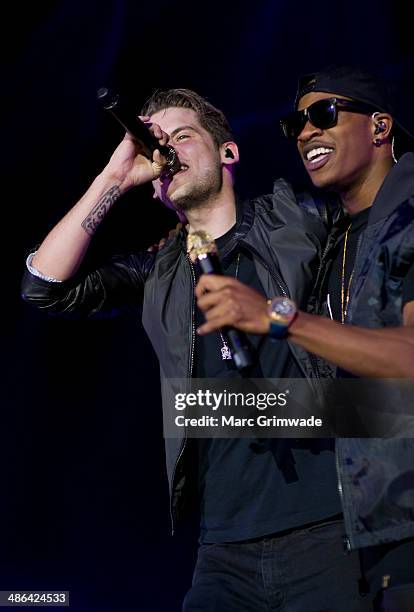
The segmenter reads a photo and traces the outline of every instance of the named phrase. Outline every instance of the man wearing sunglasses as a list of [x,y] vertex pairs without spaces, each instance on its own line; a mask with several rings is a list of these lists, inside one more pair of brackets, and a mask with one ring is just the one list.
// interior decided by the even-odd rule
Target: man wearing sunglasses
[[[339,68],[304,76],[299,81],[294,111],[281,121],[284,135],[295,142],[313,185],[341,195],[345,213],[334,226],[327,243],[308,313],[300,311],[290,298],[265,299],[235,280],[214,276],[202,276],[197,289],[198,305],[205,312],[206,322],[199,330],[201,335],[229,324],[249,333],[268,334],[276,338],[284,337],[318,357],[318,368],[322,376],[381,378],[414,378],[414,154],[414,137],[398,118],[385,83],[374,76],[348,68]],[[336,442],[337,471],[350,563],[360,560],[364,587],[380,610],[414,611],[414,439],[375,439],[339,438]],[[339,532],[333,529],[324,535],[339,552]],[[399,393],[398,388],[386,398],[395,406],[399,406]],[[314,571],[328,575],[328,568],[315,567]],[[378,396],[378,405],[385,400]],[[330,609],[337,609],[332,601]]]

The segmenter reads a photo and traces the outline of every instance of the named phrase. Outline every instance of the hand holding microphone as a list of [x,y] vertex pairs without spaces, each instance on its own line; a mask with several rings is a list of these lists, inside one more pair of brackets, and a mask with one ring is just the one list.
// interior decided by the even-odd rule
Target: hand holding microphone
[[[201,231],[189,233],[187,245],[190,258],[193,263],[197,263],[204,274],[213,274],[221,276],[229,281],[235,280],[223,276],[216,246],[213,239],[207,232]],[[219,330],[225,341],[230,346],[231,355],[238,370],[242,371],[250,367],[254,364],[254,359],[251,347],[244,333],[226,325]]]
[[[171,146],[167,144],[160,144],[159,140],[149,129],[137,115],[134,109],[117,95],[106,88],[100,88],[97,94],[99,103],[103,109],[111,114],[122,126],[127,131],[127,135],[123,142],[132,141],[139,145],[139,155],[143,156],[141,159],[145,162],[145,158],[151,163],[158,176],[161,163],[165,163],[161,172],[164,177],[170,177],[180,170],[180,163],[175,149]],[[131,161],[130,156],[135,158],[136,154],[136,148],[133,155],[125,151],[115,151],[115,158],[112,165],[121,165],[125,156],[127,161]],[[157,178],[145,169],[143,182]],[[137,179],[129,185],[140,184],[141,180]],[[157,159],[153,154],[157,149],[160,154]],[[160,162],[160,155],[164,158],[165,162]],[[151,171],[150,164],[144,163],[143,166],[148,166]],[[140,174],[137,170],[136,174]]]

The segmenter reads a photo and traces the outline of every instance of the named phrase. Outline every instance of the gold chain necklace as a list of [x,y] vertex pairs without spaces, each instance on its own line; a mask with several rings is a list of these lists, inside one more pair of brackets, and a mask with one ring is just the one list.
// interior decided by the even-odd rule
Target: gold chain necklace
[[342,263],[341,286],[341,321],[344,325],[347,316],[350,296],[350,290],[353,278],[354,271],[354,267],[353,267],[348,284],[345,297],[345,271],[346,257],[348,237],[349,232],[352,226],[352,221],[348,227],[345,233],[344,242]]
[[[224,337],[223,333],[219,330],[219,332],[222,344],[221,351],[222,360],[225,360],[232,359],[232,356],[231,351]],[[240,251],[237,256],[236,265],[235,276],[236,280],[238,277],[240,258]]]

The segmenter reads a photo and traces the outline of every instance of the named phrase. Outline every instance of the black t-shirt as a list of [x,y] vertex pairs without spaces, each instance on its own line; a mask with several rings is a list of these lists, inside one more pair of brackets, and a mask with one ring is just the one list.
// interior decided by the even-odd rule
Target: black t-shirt
[[[332,440],[269,439],[258,445],[256,441],[246,438],[233,439],[197,439],[198,457],[198,476],[201,516],[200,542],[217,542],[236,541],[260,537],[328,518],[341,512],[334,460],[334,446]],[[221,359],[222,342],[219,333],[214,332],[205,336],[197,337],[195,376],[221,378],[240,376],[232,361]],[[303,377],[285,340],[273,341],[268,338],[250,335],[249,339],[259,352],[265,343],[272,342],[274,361],[271,367],[274,378]],[[228,261],[222,261],[223,272],[234,277],[238,268],[237,279],[264,294],[250,253],[238,250]],[[233,229],[216,241],[219,251],[231,236]],[[263,377],[259,365],[250,377]],[[202,313],[197,311],[197,325],[204,321]]]

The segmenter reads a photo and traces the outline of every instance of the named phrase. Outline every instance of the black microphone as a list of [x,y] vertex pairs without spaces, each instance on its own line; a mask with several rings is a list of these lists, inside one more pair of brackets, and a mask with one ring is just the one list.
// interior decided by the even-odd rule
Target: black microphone
[[153,135],[142,121],[136,115],[136,111],[120,99],[119,95],[112,92],[106,88],[100,88],[97,93],[97,98],[103,109],[111,113],[115,118],[123,127],[139,144],[145,157],[152,160],[153,153],[157,148],[166,160],[166,168],[163,173],[165,176],[171,176],[180,170],[180,163],[175,149],[169,145],[160,145],[158,141]]
[[[196,231],[188,235],[187,243],[188,251],[190,258],[193,263],[197,262],[202,272],[206,274],[214,274],[223,275],[214,239],[205,231]],[[225,327],[220,330],[226,343],[230,346],[231,354],[237,369],[241,371],[252,366],[255,362],[252,352],[252,348],[245,334],[231,327]]]

